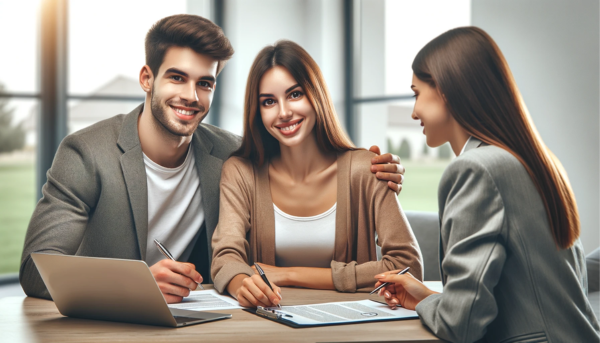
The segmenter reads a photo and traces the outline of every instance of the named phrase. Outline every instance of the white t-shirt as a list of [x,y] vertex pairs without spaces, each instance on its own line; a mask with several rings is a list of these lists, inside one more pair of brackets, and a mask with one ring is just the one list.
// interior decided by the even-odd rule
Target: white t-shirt
[[276,265],[279,267],[292,267],[296,266],[330,268],[330,264],[333,258],[335,239],[336,204],[326,212],[315,216],[307,217],[299,217],[290,215],[282,211],[273,203],[275,214],[275,249]]
[[195,160],[192,145],[190,144],[186,158],[181,166],[174,168],[167,168],[157,164],[144,154],[144,160],[147,178],[148,198],[148,235],[147,240],[146,263],[150,266],[165,258],[156,247],[153,239],[158,239],[171,253],[175,259],[179,259],[196,235],[204,220],[204,213],[201,204],[201,197],[199,177],[195,164]]

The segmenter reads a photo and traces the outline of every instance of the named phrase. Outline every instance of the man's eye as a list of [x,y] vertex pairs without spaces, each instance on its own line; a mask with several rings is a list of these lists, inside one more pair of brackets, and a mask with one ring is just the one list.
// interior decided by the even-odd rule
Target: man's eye
[[184,79],[180,76],[178,75],[174,75],[170,77],[175,81],[181,81]]
[[201,81],[197,84],[202,87],[212,88],[210,83],[206,81]]

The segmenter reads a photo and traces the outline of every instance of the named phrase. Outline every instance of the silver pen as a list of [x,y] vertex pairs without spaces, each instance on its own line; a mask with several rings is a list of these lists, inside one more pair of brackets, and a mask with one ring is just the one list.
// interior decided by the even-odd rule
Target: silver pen
[[[162,254],[166,257],[171,260],[176,261],[172,255],[162,243],[161,243],[156,239],[154,239],[154,241],[157,247]],[[198,283],[198,285],[203,291],[204,289],[204,288],[201,283]]]
[[[385,282],[373,290],[370,294],[371,295],[377,292],[384,287],[390,284],[389,282]],[[401,275],[406,273],[411,268],[409,267],[406,268],[396,274],[397,275]]]

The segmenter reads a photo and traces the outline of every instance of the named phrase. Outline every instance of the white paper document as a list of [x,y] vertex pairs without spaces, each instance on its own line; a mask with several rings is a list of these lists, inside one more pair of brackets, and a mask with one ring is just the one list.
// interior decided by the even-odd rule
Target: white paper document
[[320,325],[339,324],[352,322],[375,321],[414,318],[418,318],[417,312],[403,308],[391,309],[386,305],[369,300],[361,300],[363,301],[342,302],[338,302],[308,305],[292,306],[284,306],[280,309],[274,307],[266,309],[275,316],[273,319],[292,322],[299,325]]
[[171,304],[167,305],[171,308],[198,311],[218,310],[227,309],[240,309],[242,308],[235,299],[228,296],[220,295],[214,288],[209,290],[192,291],[188,297],[183,298],[182,303]]
[[429,289],[439,293],[443,293],[443,285],[441,281],[423,281],[423,284],[429,288]]

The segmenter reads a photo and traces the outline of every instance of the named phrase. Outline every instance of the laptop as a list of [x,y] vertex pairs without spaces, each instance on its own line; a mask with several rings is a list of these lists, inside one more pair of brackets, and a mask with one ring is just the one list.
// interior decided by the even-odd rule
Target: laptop
[[32,258],[47,288],[59,311],[62,315],[70,317],[172,327],[180,327],[212,321],[231,318],[231,314],[212,313],[169,308],[145,261],[49,254],[45,253],[31,253]]

